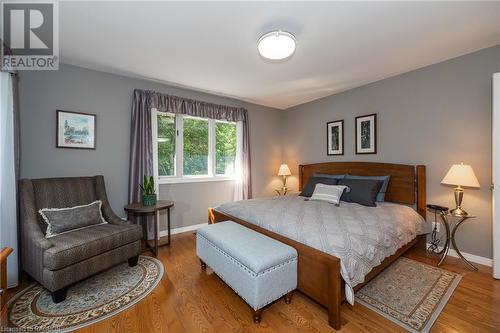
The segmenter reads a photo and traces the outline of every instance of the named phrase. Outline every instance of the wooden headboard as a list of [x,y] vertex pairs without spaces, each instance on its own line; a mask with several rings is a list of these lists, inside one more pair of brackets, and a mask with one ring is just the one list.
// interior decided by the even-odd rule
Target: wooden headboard
[[301,190],[309,177],[315,173],[336,174],[345,174],[367,176],[380,176],[389,175],[391,176],[388,188],[385,197],[385,201],[412,205],[416,204],[416,210],[421,216],[426,217],[426,173],[425,166],[421,165],[409,165],[385,163],[365,162],[328,162],[312,164],[299,165],[299,190]]

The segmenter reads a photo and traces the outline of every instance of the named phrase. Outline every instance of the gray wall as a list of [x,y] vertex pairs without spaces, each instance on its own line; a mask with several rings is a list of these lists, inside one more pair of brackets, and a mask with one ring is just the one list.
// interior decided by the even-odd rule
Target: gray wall
[[[427,165],[427,202],[454,207],[453,189],[439,184],[442,178],[452,164],[462,161],[471,164],[481,184],[481,188],[465,190],[464,208],[478,217],[465,223],[457,234],[458,244],[466,253],[492,258],[491,167],[492,74],[500,71],[500,45],[381,81],[289,109],[283,115],[283,135],[284,161],[293,167],[292,173],[298,175],[297,164],[327,161],[374,161]],[[378,129],[378,155],[354,155],[354,117],[371,113],[377,113]],[[345,143],[345,155],[340,157],[330,157],[326,155],[326,122],[344,119]],[[290,186],[297,186],[297,178],[289,182]]]
[[[255,196],[272,195],[275,188],[280,186],[280,180],[275,174],[282,160],[289,164],[295,176],[290,178],[289,187],[296,187],[297,164],[327,161],[376,161],[417,164],[425,164],[427,168],[428,202],[453,206],[452,188],[440,185],[440,181],[452,163],[463,161],[472,165],[481,183],[481,189],[465,190],[465,208],[478,217],[463,225],[458,237],[459,244],[465,252],[492,258],[491,206],[491,75],[500,71],[500,46],[497,46],[305,104],[283,111],[258,106],[231,99],[145,81],[64,65],[56,72],[22,72],[20,76],[22,149],[22,178],[104,174],[111,202],[115,210],[122,215],[127,196],[130,120],[132,92],[134,88],[148,89],[212,102],[245,107],[249,110],[252,159],[253,192]],[[208,183],[161,185],[160,197],[174,200],[173,226],[178,227],[206,222],[206,208],[232,199],[232,182],[209,182]],[[55,109],[72,110],[97,114],[97,151],[55,149]],[[378,113],[378,155],[354,155],[354,117],[369,113]],[[341,157],[326,157],[326,121],[345,119],[345,155]]]
[[[135,79],[61,64],[59,71],[25,71],[20,73],[21,156],[21,176],[27,178],[66,176],[77,176],[101,174],[105,175],[107,189],[111,204],[117,213],[124,217],[123,207],[127,200],[132,93],[135,88],[152,90],[205,101],[248,108],[249,114],[252,163],[253,191],[255,196],[264,196],[273,194],[274,185],[279,184],[279,179],[275,175],[281,162],[281,111],[251,104],[228,98],[183,89],[143,80]],[[207,220],[207,207],[232,200],[232,182],[225,182],[161,185],[160,198],[174,200],[177,206],[173,209],[172,222],[173,227],[185,226],[202,223]],[[97,114],[96,150],[55,149],[56,109],[93,113]]]

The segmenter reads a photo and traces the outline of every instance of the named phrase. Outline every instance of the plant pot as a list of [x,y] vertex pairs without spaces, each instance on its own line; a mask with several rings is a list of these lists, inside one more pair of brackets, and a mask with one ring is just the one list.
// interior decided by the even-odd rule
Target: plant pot
[[156,194],[152,194],[148,195],[144,195],[142,196],[142,200],[143,206],[153,206],[156,204],[157,200],[157,198]]

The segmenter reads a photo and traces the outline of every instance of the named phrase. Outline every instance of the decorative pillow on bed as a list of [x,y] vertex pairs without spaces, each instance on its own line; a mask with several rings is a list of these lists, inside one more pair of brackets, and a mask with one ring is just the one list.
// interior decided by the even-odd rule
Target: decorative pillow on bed
[[44,208],[39,210],[39,213],[47,224],[46,237],[47,238],[53,237],[60,234],[101,224],[106,224],[107,222],[103,218],[101,210],[102,202],[98,200],[86,205],[84,205],[67,208]]
[[341,185],[327,185],[319,183],[318,182],[313,193],[309,200],[313,201],[317,200],[318,201],[325,201],[334,204],[338,206],[340,202],[341,197],[343,193],[347,188],[347,186]]
[[336,179],[338,180],[343,179],[347,176],[344,174],[332,174],[318,173],[314,173],[313,176],[316,177],[331,178]]
[[302,191],[299,195],[302,196],[307,197],[311,197],[314,191],[317,184],[322,183],[320,184],[331,185],[336,185],[338,181],[337,179],[331,178],[322,177],[318,177],[312,176],[314,177],[309,177],[309,178],[305,186]]
[[379,180],[357,179],[343,179],[338,182],[339,185],[344,185],[348,187],[349,191],[346,190],[342,195],[341,200],[347,202],[352,202],[371,207],[376,207],[376,198],[381,186],[383,182]]
[[377,195],[376,201],[379,202],[384,202],[385,196],[388,186],[390,179],[390,175],[384,176],[363,176],[351,175],[347,175],[346,174],[345,179],[361,179],[378,180],[383,181],[383,183]]

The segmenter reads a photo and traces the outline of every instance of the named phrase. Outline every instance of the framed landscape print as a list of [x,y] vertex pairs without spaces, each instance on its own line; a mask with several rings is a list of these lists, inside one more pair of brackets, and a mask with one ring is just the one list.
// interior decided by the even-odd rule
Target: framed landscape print
[[356,144],[356,154],[377,154],[377,141],[376,118],[376,114],[369,114],[371,115],[360,116],[355,118]]
[[344,155],[344,135],[343,128],[344,120],[340,120],[327,123],[327,155]]
[[57,120],[56,143],[56,147],[61,148],[93,149],[95,149],[95,138],[96,118],[96,114],[91,114],[58,110],[57,111]]

